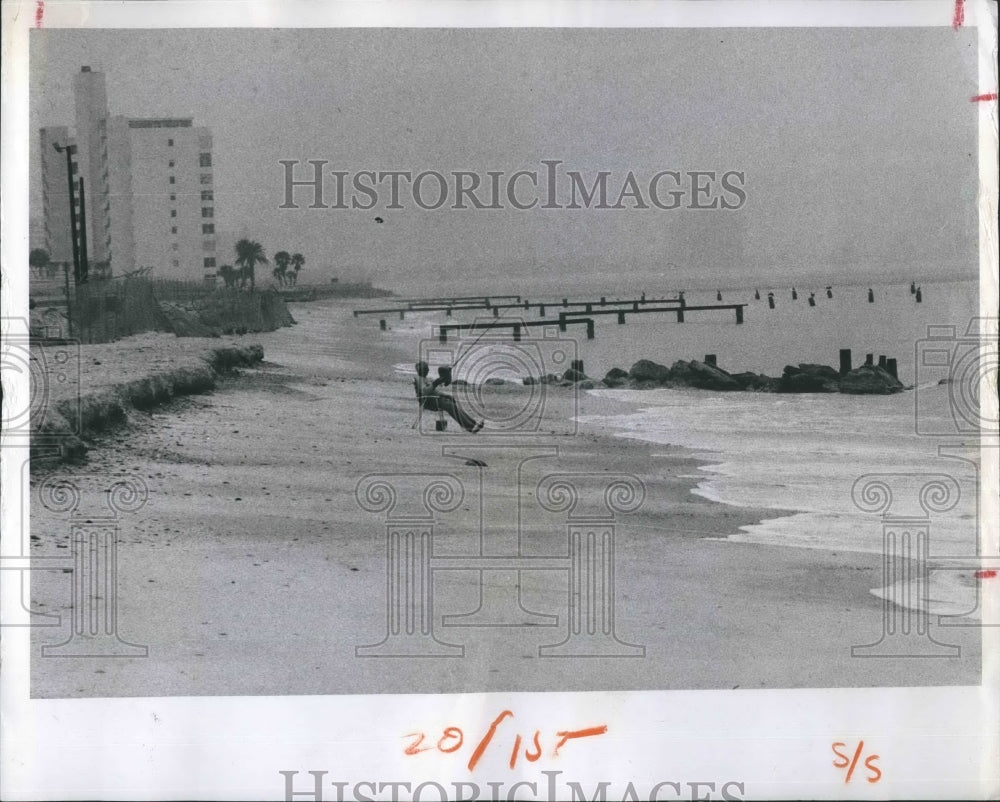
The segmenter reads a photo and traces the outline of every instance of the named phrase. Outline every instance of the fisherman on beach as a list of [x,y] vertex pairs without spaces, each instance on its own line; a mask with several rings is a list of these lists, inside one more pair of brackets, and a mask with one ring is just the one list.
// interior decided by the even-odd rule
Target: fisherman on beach
[[415,366],[417,375],[414,380],[414,388],[420,405],[423,409],[434,412],[443,411],[449,414],[462,428],[471,433],[476,433],[483,428],[484,421],[477,422],[462,410],[459,404],[453,397],[438,390],[438,386],[442,384],[446,386],[451,383],[451,367],[439,367],[439,377],[432,382],[427,378],[429,371],[429,364],[425,361],[418,361]]

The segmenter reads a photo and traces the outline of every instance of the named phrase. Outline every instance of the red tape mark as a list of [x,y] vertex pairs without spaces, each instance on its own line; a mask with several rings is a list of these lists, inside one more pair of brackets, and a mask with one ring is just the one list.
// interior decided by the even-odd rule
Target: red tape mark
[[998,92],[993,92],[991,93],[987,93],[974,96],[970,98],[970,102],[981,102],[996,101],[998,98]]
[[963,25],[965,16],[964,9],[964,0],[955,0],[953,19],[952,24],[954,29],[957,29]]
[[44,16],[45,8],[44,0],[37,0],[35,12],[35,28],[41,28]]
[[974,576],[978,579],[987,579],[994,578],[998,575],[996,570],[980,570],[975,572]]

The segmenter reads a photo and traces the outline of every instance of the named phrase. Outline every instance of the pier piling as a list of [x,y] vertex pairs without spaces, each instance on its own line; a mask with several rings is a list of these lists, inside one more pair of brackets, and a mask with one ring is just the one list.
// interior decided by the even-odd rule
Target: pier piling
[[898,371],[897,365],[897,361],[894,357],[886,360],[886,371],[894,378],[898,380],[897,370]]
[[587,339],[590,340],[594,339],[594,320],[587,320]]
[[546,308],[545,304],[539,304],[538,310],[539,312],[539,316],[541,317],[545,317],[546,313]]
[[868,303],[874,303],[874,294],[873,289],[869,288],[868,293]]
[[775,303],[773,293],[769,293],[768,296],[768,302],[769,308],[773,310],[775,307]]
[[874,355],[871,353],[867,353],[865,363],[866,366],[873,366],[874,362]]
[[521,327],[515,324],[513,327],[513,338],[515,342],[519,342],[521,339]]
[[684,317],[684,307],[682,306],[677,308],[676,312],[677,318],[677,323],[683,323],[685,318]]
[[385,331],[387,330],[387,323],[385,319],[383,318],[384,319],[380,319],[379,323],[380,327],[380,330]]
[[886,361],[887,359],[885,355],[880,354],[878,358],[878,367],[885,369],[887,364]]
[[915,294],[915,299],[917,303],[921,303],[922,301],[922,291],[920,287],[917,287]]
[[743,307],[743,305],[736,306],[736,324],[743,324]]
[[839,372],[841,376],[845,375],[851,371],[852,367],[852,354],[851,349],[840,349],[839,353],[840,359],[840,363]]
[[400,321],[405,319],[405,314],[404,310],[401,309],[399,312],[399,317]]
[[617,321],[620,326],[626,323],[625,316],[625,312],[619,311],[617,315]]

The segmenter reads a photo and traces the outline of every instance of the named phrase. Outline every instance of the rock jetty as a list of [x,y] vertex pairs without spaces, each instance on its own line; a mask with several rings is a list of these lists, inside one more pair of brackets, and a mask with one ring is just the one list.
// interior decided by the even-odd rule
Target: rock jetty
[[883,368],[876,365],[863,365],[843,374],[828,365],[805,363],[785,366],[781,378],[751,372],[731,373],[713,364],[696,360],[677,360],[670,367],[645,358],[634,363],[628,371],[618,367],[611,368],[601,381],[589,378],[581,370],[568,370],[561,376],[545,376],[540,379],[524,377],[524,384],[557,383],[563,386],[575,385],[578,389],[607,388],[650,389],[657,388],[690,388],[724,392],[743,391],[783,393],[841,393],[863,395],[896,393],[906,389],[902,383]]

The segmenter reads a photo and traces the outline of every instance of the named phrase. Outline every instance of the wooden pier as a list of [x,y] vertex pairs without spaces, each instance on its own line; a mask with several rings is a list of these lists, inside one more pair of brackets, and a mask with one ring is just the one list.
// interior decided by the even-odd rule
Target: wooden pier
[[[438,334],[439,342],[447,343],[449,332],[458,331],[488,331],[494,329],[511,329],[513,341],[517,342],[521,340],[522,329],[528,329],[533,326],[551,326],[556,324],[550,321],[535,320],[527,321],[518,319],[509,321],[495,321],[458,324],[445,324],[438,327]],[[565,326],[578,324],[586,326],[587,334],[587,339],[594,339],[594,319],[585,317],[576,317],[560,323],[560,331],[566,331]]]
[[744,321],[744,308],[749,304],[687,305],[682,303],[678,305],[666,306],[637,306],[631,309],[605,309],[589,310],[585,313],[563,312],[559,313],[559,321],[560,331],[565,331],[565,324],[572,323],[576,314],[603,315],[617,315],[617,322],[621,325],[625,324],[627,315],[654,313],[675,313],[678,324],[685,322],[685,314],[694,311],[723,310],[733,310],[735,314],[735,322],[741,325]]

